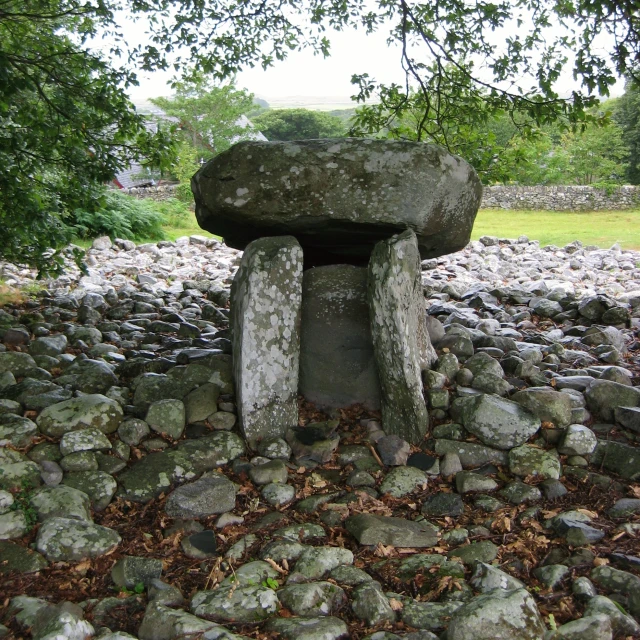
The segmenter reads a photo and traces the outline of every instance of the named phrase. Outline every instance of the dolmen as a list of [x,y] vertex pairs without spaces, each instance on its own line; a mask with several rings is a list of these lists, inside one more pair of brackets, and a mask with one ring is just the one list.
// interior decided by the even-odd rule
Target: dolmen
[[209,162],[191,179],[199,226],[224,238],[227,245],[245,251],[231,289],[231,325],[233,337],[233,364],[240,426],[249,443],[280,437],[298,424],[298,395],[326,411],[358,404],[381,412],[384,431],[416,444],[424,437],[430,423],[423,393],[422,374],[437,359],[429,338],[421,277],[421,261],[458,251],[467,245],[483,192],[480,181],[472,166],[438,146],[400,141],[349,139],[326,139],[285,142],[240,142]]

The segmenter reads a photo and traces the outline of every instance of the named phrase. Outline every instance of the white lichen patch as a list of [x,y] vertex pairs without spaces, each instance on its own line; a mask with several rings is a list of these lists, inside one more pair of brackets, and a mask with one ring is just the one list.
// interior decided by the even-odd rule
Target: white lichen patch
[[251,443],[258,439],[283,435],[288,428],[297,424],[297,406],[296,402],[298,382],[299,336],[302,276],[302,250],[294,238],[287,236],[276,238],[264,238],[251,243],[245,252],[232,289],[232,319],[234,339],[234,366],[240,422],[245,435]]

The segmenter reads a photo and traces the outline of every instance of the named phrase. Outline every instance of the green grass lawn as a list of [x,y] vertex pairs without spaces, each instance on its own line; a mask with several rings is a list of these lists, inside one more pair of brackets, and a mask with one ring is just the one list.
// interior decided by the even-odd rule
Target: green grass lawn
[[[497,236],[501,238],[516,238],[521,235],[525,235],[543,245],[563,246],[575,240],[579,240],[585,244],[608,248],[617,242],[625,249],[640,250],[640,210],[588,212],[562,212],[519,210],[483,209],[478,213],[471,237],[475,240],[484,235]],[[162,228],[167,240],[175,241],[179,236],[202,235],[206,237],[218,237],[203,230],[198,226],[194,212],[186,205],[174,202],[170,205],[165,205],[162,211],[165,218],[165,223]],[[76,238],[74,243],[84,248],[90,248],[92,240]],[[137,244],[156,241],[152,239],[137,239]]]
[[561,247],[576,239],[587,245],[596,245],[602,248],[608,248],[617,242],[625,249],[640,250],[640,210],[589,212],[562,212],[517,210],[483,209],[478,213],[472,233],[472,239],[476,240],[483,235],[497,236],[503,238],[516,238],[521,235],[526,235],[532,240],[539,240],[542,246],[552,244]]

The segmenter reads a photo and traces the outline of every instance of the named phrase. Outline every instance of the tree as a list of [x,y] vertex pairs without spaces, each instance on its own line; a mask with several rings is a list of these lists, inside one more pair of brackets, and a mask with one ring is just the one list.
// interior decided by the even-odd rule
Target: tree
[[253,119],[254,126],[269,140],[276,140],[283,141],[287,140],[343,137],[346,133],[345,123],[338,117],[326,113],[298,108],[296,109],[283,109],[267,111]]
[[[61,223],[67,211],[80,204],[96,205],[96,186],[134,158],[162,164],[169,146],[166,135],[152,136],[126,97],[125,88],[136,81],[127,64],[141,69],[196,68],[213,79],[228,80],[238,69],[259,64],[265,67],[306,46],[323,55],[331,51],[326,29],[354,26],[369,32],[390,28],[389,39],[400,45],[403,82],[384,86],[364,72],[353,76],[357,100],[388,100],[400,117],[418,93],[430,126],[417,129],[419,140],[440,135],[446,142],[452,121],[459,128],[473,120],[476,127],[503,113],[525,131],[559,120],[568,128],[578,129],[599,118],[589,110],[621,74],[637,80],[640,51],[640,14],[635,0],[496,0],[492,2],[441,0],[420,3],[407,0],[197,0],[0,0],[0,213],[3,231],[0,249],[3,258],[46,267],[60,263],[44,254],[46,246],[59,246],[67,236]],[[149,19],[150,44],[128,49],[116,22],[120,8]],[[556,88],[563,71],[572,71],[582,87],[563,97]],[[115,44],[102,57],[93,50],[91,40],[99,31],[107,33]],[[603,35],[612,39],[607,56],[602,53]]]
[[183,139],[189,142],[202,159],[207,159],[225,150],[235,141],[252,136],[252,132],[247,123],[241,120],[242,116],[254,108],[254,96],[245,90],[239,90],[231,83],[216,85],[212,78],[199,71],[195,71],[182,80],[177,80],[173,82],[174,95],[170,98],[163,97],[152,99],[153,103],[162,108],[167,115],[177,118]]
[[623,139],[622,129],[614,122],[605,127],[588,126],[584,131],[575,133],[569,132],[563,135],[562,144],[568,163],[567,172],[575,184],[587,185],[599,182],[612,183],[621,183],[625,176],[627,165],[628,149]]
[[100,20],[108,21],[110,10],[104,6],[54,0],[0,0],[0,226],[0,255],[3,259],[35,266],[45,272],[60,272],[62,255],[50,248],[59,248],[68,241],[70,233],[63,220],[77,207],[95,211],[104,192],[99,187],[133,159],[162,164],[171,147],[167,136],[149,133],[142,117],[137,115],[124,90],[134,80],[126,71],[114,70],[100,57],[83,48],[82,42],[95,31]]
[[[640,13],[634,0],[500,0],[492,2],[469,2],[465,0],[439,0],[427,3],[381,0],[276,0],[267,3],[262,0],[210,0],[201,3],[190,0],[161,0],[155,3],[136,2],[135,11],[157,11],[153,37],[156,46],[140,52],[147,67],[167,63],[164,51],[185,48],[185,55],[207,73],[223,78],[242,67],[260,64],[265,68],[288,56],[290,52],[307,46],[324,55],[331,49],[325,29],[353,26],[370,32],[390,27],[389,40],[399,44],[404,83],[383,85],[364,72],[353,76],[360,102],[376,96],[380,102],[388,102],[399,114],[412,103],[412,93],[420,94],[430,127],[418,129],[418,140],[437,132],[443,137],[451,119],[463,123],[479,105],[484,118],[496,113],[526,114],[525,131],[531,122],[537,127],[563,117],[567,127],[579,127],[596,117],[587,110],[598,102],[597,92],[605,96],[619,74],[632,73],[640,55]],[[566,97],[558,94],[557,83],[564,71],[572,71],[582,87]],[[609,55],[602,55],[603,37],[610,37]]]
[[620,126],[622,130],[622,134],[628,148],[629,155],[626,176],[628,181],[632,184],[640,184],[640,85],[631,80],[626,82],[625,93],[618,99],[614,108],[613,116],[615,120]]

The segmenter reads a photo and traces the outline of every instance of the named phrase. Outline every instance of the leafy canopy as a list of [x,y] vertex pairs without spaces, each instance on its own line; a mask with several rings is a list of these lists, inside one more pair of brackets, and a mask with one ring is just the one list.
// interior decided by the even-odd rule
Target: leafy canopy
[[[154,3],[136,0],[134,11],[154,13],[153,46],[139,52],[146,68],[168,65],[166,51],[183,50],[175,64],[187,59],[207,73],[223,79],[244,66],[268,66],[287,57],[293,50],[308,47],[323,55],[331,51],[327,30],[354,27],[368,31],[389,30],[389,41],[399,44],[403,81],[389,85],[380,84],[365,71],[353,76],[359,101],[375,96],[399,118],[419,106],[425,116],[419,119],[416,139],[446,139],[451,120],[462,125],[471,119],[480,123],[496,112],[526,115],[524,122],[515,120],[520,127],[540,126],[562,117],[573,128],[595,118],[587,109],[597,103],[596,91],[605,96],[619,74],[633,73],[640,59],[640,12],[634,0],[506,0],[490,2],[447,0],[423,3],[406,0],[220,0],[160,0]],[[564,71],[572,71],[581,88],[564,97],[558,93],[557,82]],[[376,106],[372,106],[366,121],[375,126]]]
[[[599,116],[588,109],[597,103],[596,92],[606,95],[617,74],[635,75],[640,63],[640,15],[636,0],[497,0],[493,2],[381,0],[93,0],[0,0],[0,225],[0,256],[53,271],[60,266],[60,256],[46,250],[63,244],[70,235],[63,220],[75,209],[97,210],[102,196],[98,186],[133,159],[164,167],[172,149],[166,133],[151,134],[126,97],[126,89],[136,81],[132,69],[198,68],[202,80],[226,80],[243,67],[261,65],[265,68],[306,46],[323,55],[330,52],[328,29],[388,30],[389,40],[399,45],[402,74],[396,84],[384,85],[363,70],[352,77],[360,102],[376,96],[387,111],[369,103],[362,108],[359,125],[363,132],[380,127],[391,135],[405,135],[404,129],[411,118],[416,139],[437,140],[465,154],[464,138],[468,131],[479,131],[492,117],[506,115],[515,127],[528,131],[559,119],[576,131]],[[149,17],[150,43],[131,49],[120,32],[116,17],[128,14]],[[556,88],[562,71],[571,70],[581,89],[562,96]],[[99,33],[109,35],[113,44],[105,54],[96,53],[91,40]],[[478,140],[472,152],[490,160],[490,145]],[[126,53],[126,65],[114,56]]]
[[269,140],[286,141],[291,140],[342,137],[346,135],[346,128],[344,122],[338,117],[326,113],[299,108],[293,109],[282,109],[266,111],[253,119],[253,124]]
[[102,3],[95,6],[62,0],[0,0],[0,226],[0,255],[4,259],[39,267],[42,271],[57,272],[61,267],[61,255],[49,249],[65,244],[71,234],[63,219],[75,209],[97,210],[102,196],[101,183],[112,180],[114,173],[134,159],[161,163],[170,146],[167,137],[150,133],[123,91],[133,80],[127,71],[113,68],[103,59],[83,46],[83,41],[93,33],[101,21],[109,22],[111,9]]

